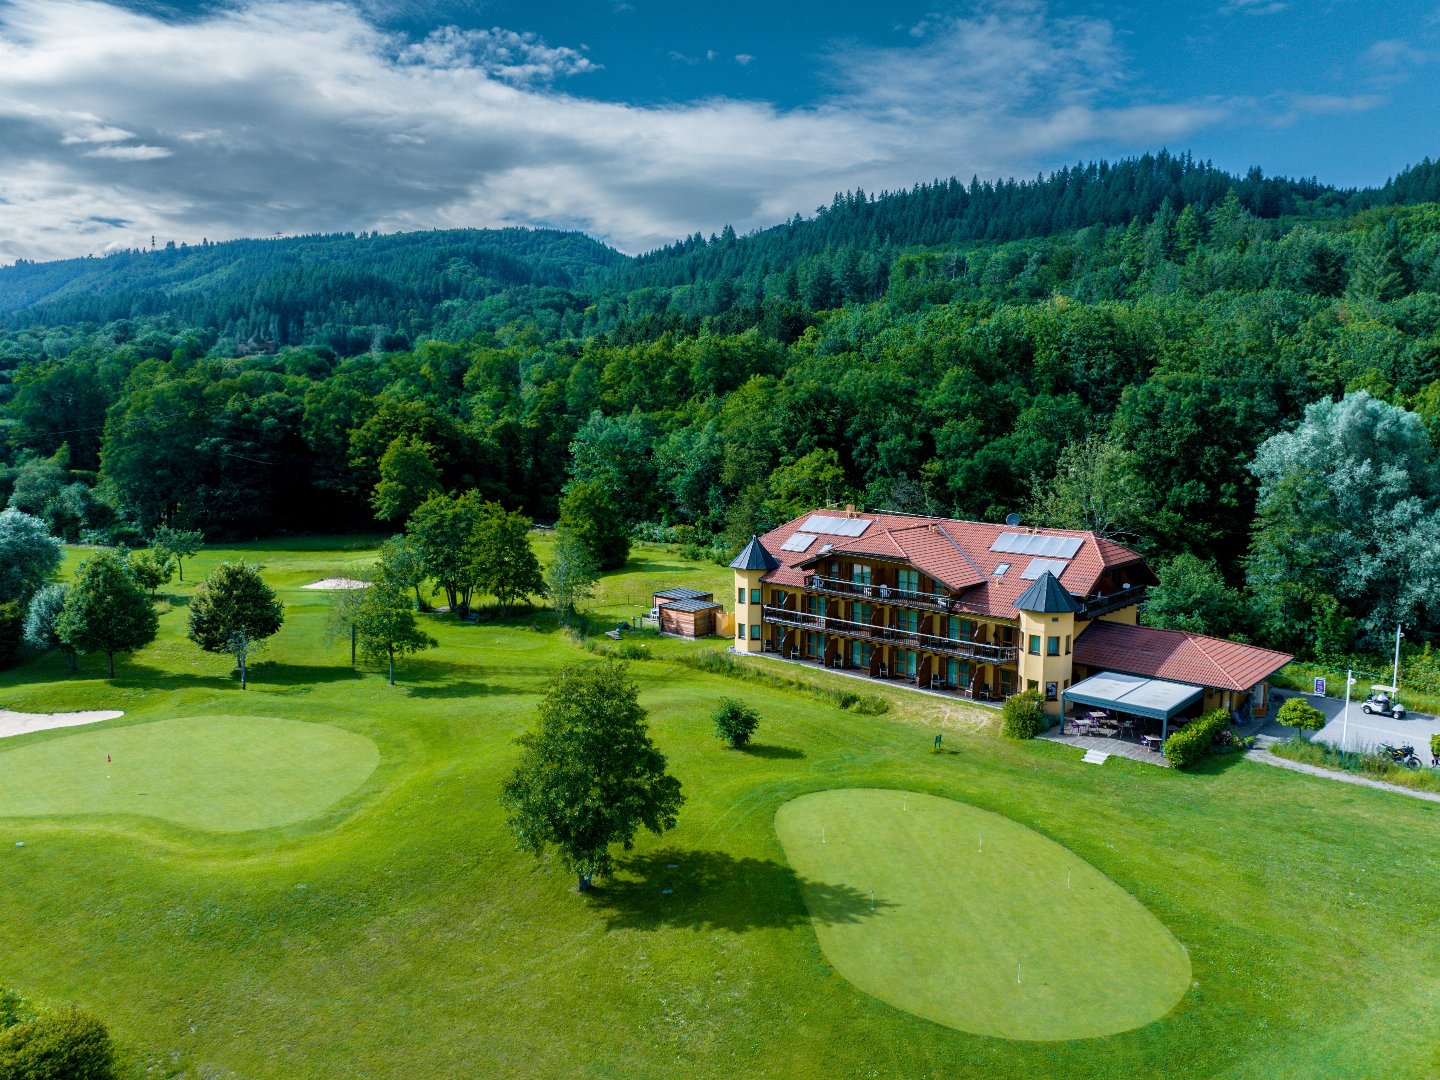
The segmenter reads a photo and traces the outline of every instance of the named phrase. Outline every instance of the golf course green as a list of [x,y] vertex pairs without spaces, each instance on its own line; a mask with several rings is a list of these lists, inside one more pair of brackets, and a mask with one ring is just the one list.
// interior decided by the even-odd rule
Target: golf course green
[[812,793],[785,803],[776,814],[776,828],[790,865],[800,877],[807,907],[826,959],[855,986],[898,1008],[962,1031],[1017,1040],[1068,1040],[1105,1036],[1142,1027],[1169,1013],[1190,986],[1190,964],[1183,946],[1139,902],[1088,863],[1042,835],[1007,818],[949,799],[899,790],[847,788]]
[[327,725],[263,717],[193,716],[94,730],[57,732],[57,736],[8,750],[0,746],[0,816],[141,815],[214,832],[234,832],[292,824],[317,815],[365,781],[379,763],[379,751],[370,738]]

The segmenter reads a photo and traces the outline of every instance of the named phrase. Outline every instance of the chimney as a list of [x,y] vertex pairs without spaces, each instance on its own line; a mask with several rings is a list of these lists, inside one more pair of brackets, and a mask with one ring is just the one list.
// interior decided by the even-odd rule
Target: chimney
[[853,503],[851,504],[847,504],[845,508],[846,515],[849,517],[855,517],[855,507]]

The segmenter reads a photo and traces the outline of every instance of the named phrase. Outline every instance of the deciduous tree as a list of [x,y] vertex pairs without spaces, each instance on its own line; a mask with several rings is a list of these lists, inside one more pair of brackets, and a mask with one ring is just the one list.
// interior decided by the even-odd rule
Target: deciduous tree
[[546,592],[561,624],[568,627],[579,602],[592,596],[599,577],[593,555],[581,539],[568,529],[558,529],[551,561],[545,575]]
[[61,543],[49,534],[44,522],[38,518],[15,509],[0,510],[0,602],[11,600],[25,605],[33,595],[59,567],[62,555]]
[[486,503],[471,539],[476,567],[476,586],[482,591],[492,594],[507,613],[512,604],[525,597],[542,593],[545,587],[540,565],[529,540],[532,520],[518,513],[507,511],[497,502]]
[[284,619],[283,605],[255,567],[248,566],[243,560],[237,563],[221,563],[197,589],[188,606],[188,636],[205,651],[233,656],[239,670],[241,689],[246,689],[248,659],[253,651],[281,629]]
[[201,530],[176,528],[168,525],[162,525],[153,530],[150,542],[152,548],[169,554],[175,559],[179,582],[183,582],[183,561],[199,553],[204,548],[204,536]]
[[136,651],[153,641],[158,631],[158,618],[151,600],[135,579],[126,559],[113,549],[102,549],[80,564],[67,593],[61,613],[55,624],[55,632],[60,641],[78,652],[103,651],[107,657],[109,678],[114,679],[116,654]]
[[578,890],[588,890],[595,876],[609,873],[613,867],[612,844],[629,851],[641,826],[658,835],[675,826],[684,798],[679,781],[666,771],[666,759],[649,737],[645,710],[638,704],[638,688],[620,663],[565,667],[548,687],[540,705],[537,726],[517,740],[523,749],[521,761],[503,788],[501,800],[519,847],[539,857],[553,845],[566,869],[576,874]]
[[440,469],[435,465],[433,448],[414,435],[399,435],[391,442],[379,461],[379,479],[373,490],[370,502],[377,518],[390,521],[403,519],[430,496],[442,490]]
[[408,588],[380,574],[366,590],[354,618],[355,630],[361,652],[369,659],[377,661],[383,659],[388,662],[388,677],[390,685],[395,685],[395,658],[436,646],[438,642],[419,628]]
[[595,481],[581,481],[570,484],[561,500],[559,526],[571,532],[591,553],[598,568],[603,571],[623,568],[628,558],[631,538],[622,511],[607,488]]
[[33,648],[43,650],[57,648],[64,656],[68,670],[73,674],[76,669],[76,650],[58,637],[56,626],[63,608],[68,587],[62,584],[50,584],[44,586],[32,597],[25,615],[23,631],[25,642]]

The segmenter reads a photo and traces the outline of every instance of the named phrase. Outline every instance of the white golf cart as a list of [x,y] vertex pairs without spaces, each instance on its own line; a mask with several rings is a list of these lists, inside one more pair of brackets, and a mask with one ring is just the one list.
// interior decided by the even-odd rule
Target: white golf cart
[[1371,693],[1362,704],[1362,710],[1366,715],[1375,714],[1402,720],[1406,714],[1406,708],[1391,696],[1398,693],[1398,687],[1376,684],[1371,687]]

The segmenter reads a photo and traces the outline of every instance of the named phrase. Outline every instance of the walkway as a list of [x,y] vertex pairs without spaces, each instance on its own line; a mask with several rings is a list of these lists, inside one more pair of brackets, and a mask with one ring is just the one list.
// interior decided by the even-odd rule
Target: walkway
[[1170,767],[1161,752],[1147,749],[1139,743],[1115,736],[1098,736],[1061,734],[1058,726],[1040,733],[1040,738],[1089,751],[1094,750],[1108,755],[1121,757],[1163,767]]
[[1417,798],[1427,801],[1440,803],[1440,793],[1409,788],[1342,771],[1333,770],[1305,763],[1288,760],[1277,756],[1263,745],[1246,752],[1245,757],[1254,761],[1326,779],[1373,788]]

